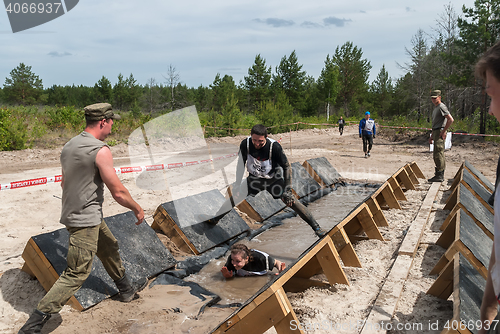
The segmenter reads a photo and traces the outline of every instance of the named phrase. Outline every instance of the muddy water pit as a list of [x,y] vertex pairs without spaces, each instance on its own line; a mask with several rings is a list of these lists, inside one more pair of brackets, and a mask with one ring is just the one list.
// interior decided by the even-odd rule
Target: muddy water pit
[[[315,242],[317,238],[311,228],[300,217],[296,216],[283,220],[283,225],[274,227],[257,236],[251,240],[243,240],[242,242],[252,249],[257,249],[265,252],[277,259],[285,262],[287,266],[294,262],[303,252]],[[188,276],[185,280],[198,283],[205,288],[221,297],[219,304],[242,303],[251,297],[261,288],[272,279],[273,275],[277,273],[276,269],[264,276],[241,277],[225,280],[220,272],[226,261],[229,253],[223,257],[210,261],[199,273]],[[376,190],[372,187],[350,185],[343,187],[339,187],[334,191],[309,204],[308,207],[320,225],[325,230],[329,230],[346,217],[359,203]]]

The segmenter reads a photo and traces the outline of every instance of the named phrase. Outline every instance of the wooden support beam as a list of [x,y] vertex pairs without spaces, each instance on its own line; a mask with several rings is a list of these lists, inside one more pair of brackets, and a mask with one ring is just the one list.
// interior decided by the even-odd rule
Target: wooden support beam
[[446,249],[454,242],[459,234],[458,230],[459,226],[457,223],[459,221],[460,211],[458,205],[456,210],[449,214],[450,215],[446,218],[451,220],[449,222],[441,235],[436,242],[436,244]]
[[459,192],[460,188],[458,185],[452,192],[448,198],[447,197],[446,203],[443,209],[444,210],[449,210],[451,211],[460,200],[460,196]]
[[365,202],[368,206],[370,210],[373,215],[373,218],[377,226],[385,226],[385,227],[389,226],[388,222],[381,209],[377,200],[376,201],[373,197],[369,197]]
[[391,176],[387,181],[389,182],[397,199],[397,200],[406,201],[407,201],[407,199],[401,187],[401,186],[397,180],[394,176]]
[[357,217],[364,231],[369,238],[373,239],[377,239],[383,241],[385,241],[373,219],[370,211],[367,205],[365,203],[363,206]]
[[191,253],[197,256],[199,253],[196,248],[189,240],[179,227],[165,210],[161,204],[157,209],[154,215],[155,219],[151,227],[155,229],[163,231],[179,249],[187,253]]
[[445,300],[452,294],[453,290],[454,260],[451,260],[444,268],[439,276],[426,293]]
[[[52,287],[59,277],[56,271],[40,249],[34,240],[30,238],[23,252],[22,256],[25,261],[25,263],[22,269],[31,275],[36,277],[46,292]],[[73,295],[66,304],[71,306],[78,311],[82,311],[84,308]]]
[[339,231],[330,236],[345,266],[357,267],[361,267],[360,261],[357,255],[349,238],[342,227]]
[[402,209],[397,199],[389,182],[386,182],[383,189],[381,193],[390,208],[398,209]]
[[336,283],[350,285],[346,275],[342,268],[340,264],[340,258],[338,253],[331,239],[327,237],[328,241],[324,246],[316,255],[318,261],[322,268],[323,272],[327,277],[327,278],[332,286]]
[[278,334],[295,333],[304,333],[297,327],[298,331],[291,331],[290,321],[295,320],[298,325],[298,318],[297,318],[285,293],[281,287],[278,290],[261,303],[257,305],[252,305],[253,302],[245,307],[250,309],[248,313],[240,311],[239,319],[229,320],[225,323],[227,327],[224,331],[218,332],[221,333],[261,334],[274,326]]
[[425,175],[424,175],[419,167],[415,161],[414,161],[410,163],[410,166],[415,174],[418,178],[426,179]]
[[419,183],[418,179],[413,170],[410,166],[409,164],[405,166],[405,170],[407,173],[410,179],[414,185],[419,184]]
[[406,190],[414,190],[416,189],[411,180],[408,174],[404,168],[396,175],[396,178],[400,184],[403,184]]

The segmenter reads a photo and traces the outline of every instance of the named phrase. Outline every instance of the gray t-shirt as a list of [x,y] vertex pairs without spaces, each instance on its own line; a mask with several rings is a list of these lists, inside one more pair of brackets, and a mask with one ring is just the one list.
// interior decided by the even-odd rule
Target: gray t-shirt
[[100,224],[103,216],[102,212],[103,194],[103,183],[98,169],[95,163],[96,156],[99,150],[106,144],[85,131],[70,140],[63,148],[60,159],[63,172],[63,180],[62,209],[60,222],[69,227],[92,227]]
[[435,107],[432,113],[432,130],[444,128],[446,124],[446,115],[450,115],[450,113],[448,109],[444,103],[440,103],[439,105]]

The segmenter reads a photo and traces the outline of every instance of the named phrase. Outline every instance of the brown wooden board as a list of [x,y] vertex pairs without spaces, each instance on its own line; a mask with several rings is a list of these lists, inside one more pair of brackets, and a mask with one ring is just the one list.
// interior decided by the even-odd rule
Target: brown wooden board
[[[326,157],[322,157],[318,158],[309,159],[304,162],[304,166],[312,176],[317,175],[325,186],[330,186],[339,182],[339,179],[342,177],[337,171],[330,163]],[[307,169],[306,164],[312,168],[312,172],[308,167]]]
[[187,239],[195,248],[196,253],[198,254],[210,249],[248,230],[249,227],[233,208],[219,220],[217,224],[211,224],[206,221],[211,220],[226,201],[225,197],[216,189],[208,191],[161,204],[161,208],[169,217],[178,229],[179,233],[183,234],[183,238]]
[[[151,277],[174,266],[176,261],[170,253],[161,242],[152,228],[146,222],[135,226],[136,218],[132,211],[122,214],[105,218],[106,223],[119,243],[121,258],[127,274],[132,282],[145,277]],[[105,270],[100,260],[95,256],[90,275],[80,290],[75,293],[75,297],[84,309],[93,306],[108,297],[118,292],[116,286]],[[68,248],[69,231],[63,228],[59,230],[31,237],[39,248],[43,255],[50,263],[59,277],[67,265],[66,259]],[[46,277],[50,275],[41,274]],[[45,271],[50,269],[46,267]]]
[[320,189],[321,187],[319,183],[315,180],[299,162],[295,162],[291,164],[292,168],[292,187],[296,194],[298,198],[301,198]]

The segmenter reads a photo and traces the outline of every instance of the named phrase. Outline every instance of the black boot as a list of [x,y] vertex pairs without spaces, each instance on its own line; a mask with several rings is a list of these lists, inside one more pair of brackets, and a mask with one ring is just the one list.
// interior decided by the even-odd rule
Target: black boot
[[428,182],[443,182],[444,180],[444,170],[442,171],[437,171],[435,172],[435,176],[430,179],[428,179]]
[[49,314],[44,313],[36,309],[33,312],[30,317],[24,325],[19,331],[18,334],[40,334],[42,328],[46,322],[50,319],[51,315]]
[[136,293],[141,291],[147,286],[148,280],[144,278],[132,285],[129,280],[126,274],[120,279],[115,281],[116,286],[119,290],[119,300],[123,302],[129,302],[135,299]]

